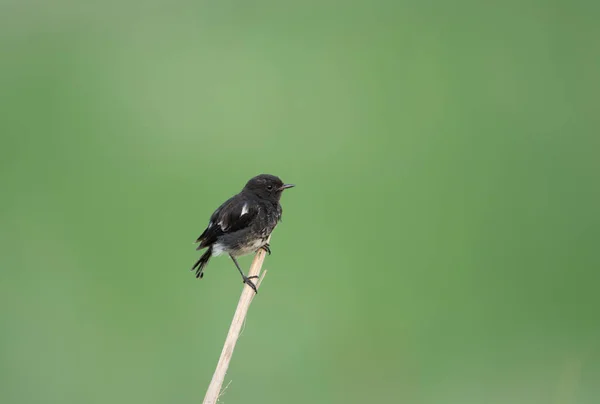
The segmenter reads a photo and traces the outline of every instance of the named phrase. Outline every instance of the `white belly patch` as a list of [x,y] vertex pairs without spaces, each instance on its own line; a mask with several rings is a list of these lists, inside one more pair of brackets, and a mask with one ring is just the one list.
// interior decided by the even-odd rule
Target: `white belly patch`
[[224,253],[223,245],[219,243],[215,243],[212,247],[212,255],[214,256],[218,256]]

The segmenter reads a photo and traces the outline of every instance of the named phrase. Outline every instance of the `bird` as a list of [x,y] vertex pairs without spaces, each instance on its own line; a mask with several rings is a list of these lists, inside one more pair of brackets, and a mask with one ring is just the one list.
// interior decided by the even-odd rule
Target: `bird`
[[196,250],[207,249],[193,265],[191,271],[195,270],[196,278],[203,278],[205,268],[211,257],[227,254],[231,258],[241,275],[244,283],[253,289],[257,293],[256,285],[251,281],[258,276],[246,276],[238,264],[237,258],[263,249],[270,255],[271,251],[268,239],[271,233],[280,221],[282,216],[281,197],[284,190],[294,187],[294,184],[285,184],[279,177],[268,174],[260,174],[250,179],[239,193],[233,196],[220,205],[210,217],[207,227],[194,243],[199,243]]

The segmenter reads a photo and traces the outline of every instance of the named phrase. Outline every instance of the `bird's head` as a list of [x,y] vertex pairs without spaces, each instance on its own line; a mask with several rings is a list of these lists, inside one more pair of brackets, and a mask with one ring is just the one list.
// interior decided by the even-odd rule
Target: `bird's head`
[[244,192],[249,192],[265,199],[275,200],[279,201],[280,198],[283,191],[294,186],[293,184],[284,184],[282,180],[279,177],[267,174],[261,174],[249,180],[244,187]]

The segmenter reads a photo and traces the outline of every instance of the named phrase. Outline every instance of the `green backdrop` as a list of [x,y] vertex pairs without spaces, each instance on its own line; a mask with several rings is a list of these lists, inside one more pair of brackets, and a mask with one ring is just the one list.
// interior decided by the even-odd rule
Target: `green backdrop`
[[[2,0],[0,8],[0,311],[0,403],[199,403],[208,385],[243,284],[230,259],[213,259],[201,281],[188,271],[198,256],[192,244],[216,207],[258,173],[272,173],[298,186],[283,196],[284,222],[274,231],[267,278],[253,304],[226,379],[222,403],[487,403],[592,404],[600,401],[600,229],[600,46],[600,3],[591,1],[452,1],[278,2],[258,1],[45,2]],[[247,269],[252,257],[240,260]]]

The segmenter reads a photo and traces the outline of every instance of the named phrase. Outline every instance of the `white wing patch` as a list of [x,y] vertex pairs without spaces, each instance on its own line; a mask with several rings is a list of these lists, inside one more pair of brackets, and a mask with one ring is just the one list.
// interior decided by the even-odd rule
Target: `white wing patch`
[[243,215],[248,213],[248,205],[246,202],[243,206],[240,217],[243,216]]
[[208,228],[211,228],[213,226],[213,222],[211,220],[208,225]]

